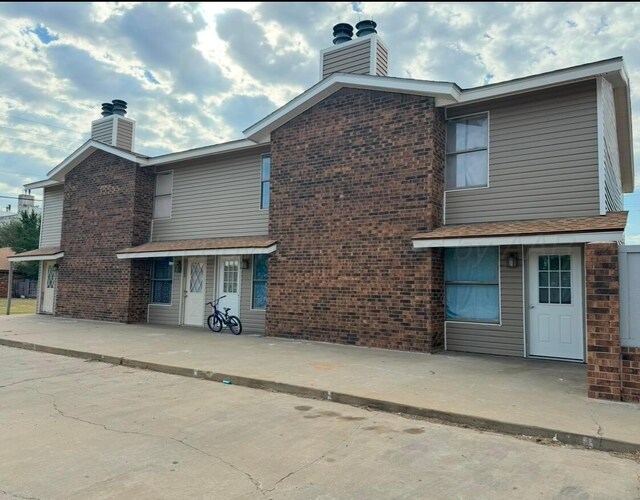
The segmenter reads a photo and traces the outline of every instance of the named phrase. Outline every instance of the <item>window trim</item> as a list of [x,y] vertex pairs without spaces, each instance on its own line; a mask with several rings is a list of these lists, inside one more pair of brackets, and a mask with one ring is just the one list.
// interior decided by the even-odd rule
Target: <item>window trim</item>
[[[502,247],[498,246],[478,246],[476,247],[453,247],[456,248],[495,248],[497,252],[497,256],[498,276],[497,283],[491,282],[474,282],[460,281],[448,282],[443,278],[444,288],[444,306],[445,338],[446,336],[446,323],[455,323],[473,325],[483,325],[488,327],[503,326],[502,317]],[[481,285],[493,285],[497,284],[498,288],[498,320],[496,321],[467,320],[457,319],[448,319],[446,312],[446,301],[447,285],[448,283],[456,285],[474,284]]]
[[[269,254],[253,254],[252,257],[251,282],[251,304],[250,311],[266,311],[266,304],[264,308],[256,308],[254,305],[254,293],[255,273],[256,266],[255,264],[255,260],[257,256],[266,256],[268,263]],[[263,282],[268,285],[268,279],[269,279],[268,275],[269,271],[267,273],[267,279]],[[262,282],[262,279],[257,281]]]
[[[486,148],[478,148],[462,151],[458,151],[454,153],[447,153],[448,134],[446,134],[445,143],[445,162],[444,193],[451,192],[474,190],[490,188],[490,151],[491,125],[490,110],[467,114],[448,118],[448,108],[445,113],[446,122],[464,119],[482,115],[486,115],[487,119],[487,144]],[[447,159],[448,155],[467,153],[478,151],[486,151],[487,153],[487,162],[486,185],[446,188],[446,169]]]
[[[152,220],[168,220],[172,218],[173,200],[174,178],[174,170],[169,170],[155,173],[154,185],[153,208]],[[160,197],[170,197],[171,201],[169,213],[168,217],[155,217],[156,205],[156,199]],[[157,178],[161,175],[171,175],[171,191],[169,194],[161,195],[156,195],[157,185]]]
[[[160,307],[169,307],[173,306],[173,294],[174,278],[175,262],[175,258],[171,257],[156,257],[152,259],[151,273],[150,280],[151,284],[150,289],[150,293],[149,306]],[[170,303],[153,302],[153,286],[155,281],[171,281]],[[155,273],[155,266],[157,259],[162,259],[164,258],[169,259],[171,271],[171,279],[157,279],[154,277]]]
[[[269,210],[271,195],[270,189],[271,179],[271,164],[270,162],[269,178],[265,180],[263,177],[263,162],[265,157],[269,157],[271,160],[271,153],[263,153],[260,157],[260,200],[259,204],[260,210]],[[266,207],[263,206],[263,200],[264,186],[266,182],[268,184],[269,192],[269,205]]]

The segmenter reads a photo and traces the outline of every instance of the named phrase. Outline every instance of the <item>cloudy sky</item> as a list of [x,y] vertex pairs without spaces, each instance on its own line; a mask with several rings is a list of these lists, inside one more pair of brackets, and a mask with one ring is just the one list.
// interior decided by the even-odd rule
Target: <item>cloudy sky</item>
[[[389,47],[391,76],[453,81],[466,88],[623,55],[632,81],[636,160],[640,157],[640,83],[640,4],[624,3],[356,3],[210,3],[194,4],[138,3],[0,3],[0,196],[17,196],[23,183],[43,179],[46,173],[87,139],[91,121],[100,117],[100,103],[117,98],[129,101],[129,116],[137,121],[137,151],[153,155],[241,138],[241,131],[318,81],[318,51],[331,45],[333,24],[372,18],[379,24],[378,31]],[[628,239],[640,245],[640,193],[626,197],[626,208],[632,211]],[[9,198],[0,198],[0,207],[17,202]],[[636,175],[636,186],[640,191],[640,175]]]

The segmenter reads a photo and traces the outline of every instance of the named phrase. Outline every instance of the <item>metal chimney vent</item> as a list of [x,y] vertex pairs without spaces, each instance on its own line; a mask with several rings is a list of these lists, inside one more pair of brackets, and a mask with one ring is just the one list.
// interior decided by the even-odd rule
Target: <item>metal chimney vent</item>
[[372,20],[364,20],[357,23],[356,26],[357,31],[356,36],[361,37],[372,34],[377,33],[376,28],[377,24]]
[[104,117],[113,115],[113,104],[111,103],[102,103],[102,110],[101,115]]
[[333,35],[334,37],[333,44],[336,45],[347,42],[351,40],[353,36],[353,26],[347,23],[338,23],[333,28]]
[[113,109],[113,114],[115,114],[121,116],[125,116],[126,114],[127,102],[122,100],[115,99],[112,101]]

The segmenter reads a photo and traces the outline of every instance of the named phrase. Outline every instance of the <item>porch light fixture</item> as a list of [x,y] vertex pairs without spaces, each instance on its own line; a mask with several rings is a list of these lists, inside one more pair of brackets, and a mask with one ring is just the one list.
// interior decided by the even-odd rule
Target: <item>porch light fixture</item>
[[507,260],[507,267],[512,269],[518,267],[518,258],[517,253],[513,252],[508,255]]
[[250,268],[250,260],[247,258],[242,258],[241,261],[241,269],[246,270]]

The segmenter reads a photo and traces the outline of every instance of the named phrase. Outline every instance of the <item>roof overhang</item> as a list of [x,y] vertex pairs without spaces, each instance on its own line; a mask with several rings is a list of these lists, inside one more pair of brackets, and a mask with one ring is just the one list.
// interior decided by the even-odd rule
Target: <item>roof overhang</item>
[[258,143],[269,143],[271,132],[342,88],[351,88],[383,91],[436,97],[436,105],[441,106],[456,103],[460,97],[460,89],[454,83],[429,81],[365,75],[334,73],[318,83],[266,117],[244,131],[245,137]]
[[24,185],[25,189],[36,189],[50,187],[63,184],[62,182],[57,181],[49,179],[46,180],[38,181],[27,184]]
[[161,166],[199,158],[210,157],[227,153],[248,150],[254,148],[262,148],[265,146],[247,139],[243,139],[205,147],[153,157],[148,157],[114,147],[94,140],[90,140],[86,142],[47,174],[47,179],[23,185],[28,189],[44,188],[64,184],[65,175],[96,151],[101,150],[132,162],[144,167]]
[[607,232],[566,233],[550,234],[524,235],[500,236],[444,238],[416,239],[413,240],[413,247],[417,249],[428,248],[493,246],[528,245],[554,245],[567,244],[622,241],[624,238],[624,231],[613,231]]
[[127,259],[188,256],[227,255],[240,255],[269,254],[275,252],[277,248],[277,241],[266,237],[237,237],[233,238],[221,238],[194,240],[181,240],[149,243],[117,251],[117,259]]
[[148,165],[153,166],[161,166],[167,164],[204,157],[208,157],[231,152],[235,152],[265,146],[247,139],[242,139],[225,143],[198,148],[181,152],[167,154],[155,157],[149,159]]
[[633,146],[631,115],[631,102],[627,71],[621,57],[611,59],[526,77],[500,83],[462,90],[455,83],[364,75],[336,73],[326,78],[244,131],[245,137],[258,143],[270,142],[271,132],[305,111],[332,94],[345,87],[431,96],[435,98],[437,106],[453,106],[504,97],[567,84],[600,76],[605,78],[613,85],[615,105],[623,192],[632,192],[634,184]]
[[496,222],[447,225],[435,229],[429,232],[419,233],[413,236],[413,248],[432,248],[511,245],[546,245],[622,241],[629,212],[609,212],[603,216],[546,219],[516,220]]
[[148,164],[149,158],[114,147],[104,143],[90,139],[77,149],[70,155],[47,174],[48,180],[33,184],[41,184],[48,181],[54,181],[58,183],[64,182],[65,175],[96,151],[101,150],[116,156],[144,166]]
[[64,256],[64,252],[58,247],[46,247],[16,254],[6,258],[11,262],[18,262],[41,261],[56,260]]

